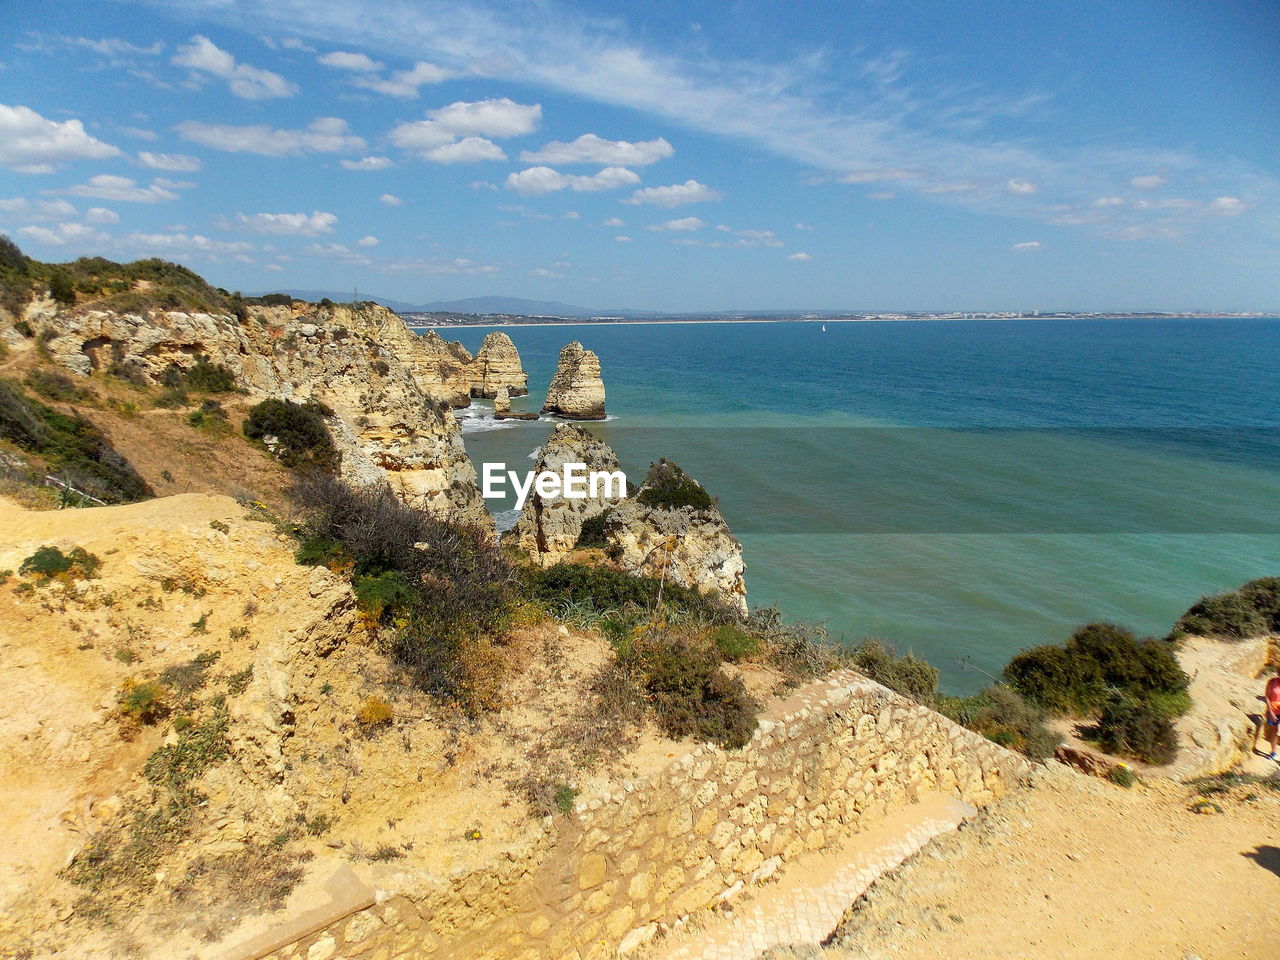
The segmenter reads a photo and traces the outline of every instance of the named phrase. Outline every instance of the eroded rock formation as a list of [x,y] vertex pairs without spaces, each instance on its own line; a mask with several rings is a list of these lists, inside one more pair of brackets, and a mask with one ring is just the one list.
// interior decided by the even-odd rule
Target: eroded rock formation
[[[574,549],[586,520],[600,515],[621,502],[625,492],[625,479],[615,486],[616,495],[608,497],[603,483],[597,486],[599,496],[582,498],[542,497],[535,490],[531,491],[515,527],[507,536],[539,564],[548,565],[558,562]],[[584,463],[586,473],[596,472],[621,473],[618,458],[610,446],[576,424],[562,423],[556,425],[541,449],[534,468],[535,473],[546,471],[561,473],[565,463]]]
[[634,498],[619,503],[611,512],[605,528],[608,555],[627,572],[662,578],[705,593],[717,593],[723,600],[745,613],[747,609],[742,547],[701,485],[674,465],[662,460],[654,465]]
[[552,380],[541,413],[551,413],[573,420],[599,420],[605,418],[605,390],[601,375],[599,359],[594,352],[584,349],[581,343],[573,340],[560,351],[556,373]]
[[520,356],[511,338],[505,332],[493,331],[486,336],[479,351],[467,366],[471,393],[472,397],[495,398],[499,389],[507,389],[510,396],[522,396],[528,393],[527,384],[527,375],[522,367]]
[[471,400],[469,365],[472,361],[471,354],[458,342],[448,342],[432,329],[419,336],[404,328],[409,340],[403,344],[402,358],[413,367],[416,376],[427,391],[445,400],[454,408],[469,407]]
[[465,453],[458,423],[422,371],[425,359],[413,349],[416,338],[393,313],[377,305],[318,305],[296,302],[289,306],[254,306],[242,315],[151,311],[147,315],[84,309],[61,312],[43,321],[52,334],[46,344],[55,362],[79,374],[110,369],[143,382],[160,383],[171,369],[188,370],[201,357],[228,367],[251,396],[321,401],[334,411],[327,424],[342,457],[342,475],[359,485],[385,479],[406,501],[441,516],[491,528],[492,522],[480,496],[475,471]]

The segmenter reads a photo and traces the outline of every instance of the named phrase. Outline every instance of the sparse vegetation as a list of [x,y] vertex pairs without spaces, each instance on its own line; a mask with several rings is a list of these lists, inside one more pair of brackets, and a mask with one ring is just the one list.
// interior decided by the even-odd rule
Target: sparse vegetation
[[102,562],[99,558],[80,547],[75,547],[66,555],[56,546],[43,546],[23,561],[19,568],[20,575],[41,581],[57,579],[67,582],[78,579],[91,579],[96,576]]
[[107,439],[93,424],[76,414],[64,414],[27,397],[15,384],[0,381],[0,438],[10,440],[23,450],[36,454],[46,462],[50,471],[57,473],[72,485],[108,502],[130,502],[147,498],[153,493],[124,458],[114,450]]
[[679,509],[688,507],[698,510],[714,506],[715,501],[697,481],[690,477],[675,463],[662,459],[651,465],[636,499],[642,504],[661,509]]
[[366,698],[355,717],[357,723],[367,730],[389,725],[393,722],[394,714],[392,706],[384,699],[378,696],[371,695]]
[[881,640],[874,638],[865,638],[854,647],[850,659],[850,665],[871,679],[903,695],[924,704],[931,704],[936,696],[939,670],[911,653],[898,657],[892,649]]
[[1169,717],[1151,709],[1150,704],[1139,698],[1115,692],[1102,707],[1096,730],[1097,743],[1107,752],[1130,757],[1153,764],[1167,764],[1174,759],[1178,746],[1176,732]]
[[578,548],[603,548],[607,547],[606,531],[607,525],[612,513],[610,508],[605,510],[586,519],[583,523],[575,545]]
[[131,678],[125,681],[118,698],[120,710],[125,717],[146,725],[153,725],[170,714],[169,692],[162,684],[152,681],[139,681]]
[[1042,760],[1051,757],[1060,739],[1045,726],[1046,715],[1042,709],[1028,702],[1007,686],[998,683],[970,697],[958,698],[939,695],[935,707],[941,712],[962,725],[1009,749],[1017,751],[1035,760]]

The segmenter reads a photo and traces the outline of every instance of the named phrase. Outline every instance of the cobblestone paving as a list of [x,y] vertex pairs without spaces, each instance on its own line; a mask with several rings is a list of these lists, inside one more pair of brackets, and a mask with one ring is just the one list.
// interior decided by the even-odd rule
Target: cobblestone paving
[[646,954],[648,960],[755,960],[761,952],[782,944],[819,944],[834,931],[845,911],[878,877],[902,863],[935,837],[953,829],[976,810],[961,800],[935,793],[923,796],[921,801],[884,819],[865,832],[852,836],[837,848],[816,852],[793,863],[779,882],[758,888],[753,897],[699,929],[675,935]]

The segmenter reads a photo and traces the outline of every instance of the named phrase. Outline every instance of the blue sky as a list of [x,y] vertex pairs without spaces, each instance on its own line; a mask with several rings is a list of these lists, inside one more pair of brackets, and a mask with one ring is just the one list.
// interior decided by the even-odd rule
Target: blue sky
[[1153,0],[962,4],[929,2],[772,2],[437,2],[322,0],[171,0],[132,3],[29,0],[8,11],[0,51],[0,228],[38,258],[163,256],[188,264],[227,289],[354,289],[416,303],[496,293],[594,306],[668,310],[772,309],[1280,309],[1280,2]]

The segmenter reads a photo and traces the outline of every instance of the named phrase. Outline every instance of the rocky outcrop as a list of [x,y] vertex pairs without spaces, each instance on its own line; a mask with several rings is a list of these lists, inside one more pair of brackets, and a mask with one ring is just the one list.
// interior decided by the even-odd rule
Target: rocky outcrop
[[650,471],[635,498],[624,501],[611,511],[605,530],[607,554],[627,572],[661,578],[706,593],[713,594],[745,613],[747,608],[742,547],[701,485],[673,464],[660,460]]
[[605,418],[605,390],[601,375],[599,359],[595,353],[584,349],[581,343],[574,341],[564,346],[559,355],[557,370],[551,382],[542,411],[575,420],[600,420]]
[[472,361],[470,353],[458,342],[448,342],[432,329],[419,336],[405,329],[411,340],[402,356],[413,366],[415,373],[424,389],[447,402],[454,408],[465,408],[471,404],[471,393],[469,368]]
[[[532,489],[517,522],[507,537],[539,564],[550,565],[562,560],[577,544],[585,520],[601,515],[621,502],[625,493],[625,478],[615,488],[619,495],[606,496],[603,483],[598,486],[598,496],[581,498],[543,497]],[[621,473],[619,462],[611,447],[582,428],[573,424],[557,424],[540,450],[534,469],[535,473],[546,471],[560,473],[566,463],[585,464],[585,473],[599,472]]]
[[495,331],[486,335],[480,350],[467,366],[471,397],[495,398],[499,389],[507,389],[510,396],[522,396],[528,393],[527,384],[527,375],[523,369],[519,355],[513,342],[505,332]]
[[315,305],[295,301],[291,306],[249,307],[241,316],[154,310],[145,315],[84,309],[62,312],[44,321],[52,335],[45,344],[56,362],[78,374],[110,369],[145,383],[160,383],[172,369],[187,370],[202,357],[229,368],[250,396],[322,401],[335,412],[327,424],[342,457],[341,474],[352,482],[363,484],[385,480],[406,501],[440,516],[492,529],[492,521],[481,499],[474,469],[464,450],[460,429],[445,400],[439,399],[423,381],[413,344],[416,339],[393,313],[377,305]]
[[495,413],[509,413],[511,396],[509,388],[503,386],[498,389],[494,397],[494,407]]

